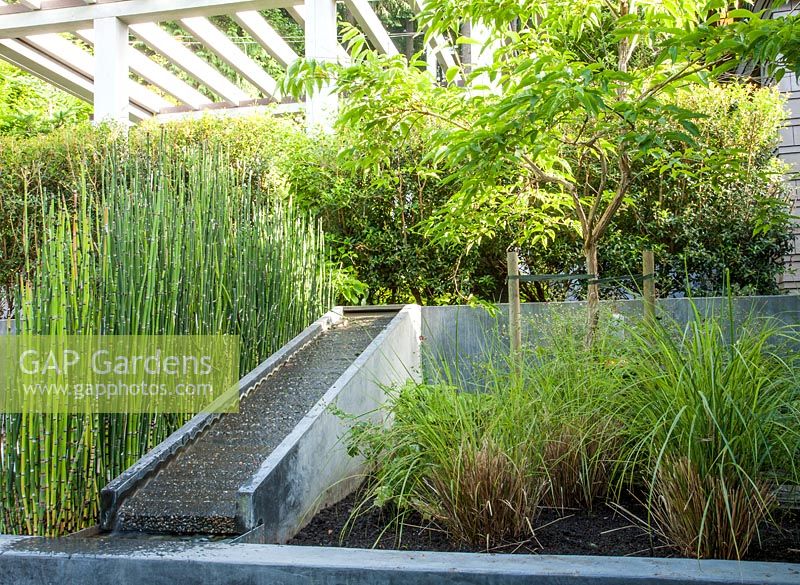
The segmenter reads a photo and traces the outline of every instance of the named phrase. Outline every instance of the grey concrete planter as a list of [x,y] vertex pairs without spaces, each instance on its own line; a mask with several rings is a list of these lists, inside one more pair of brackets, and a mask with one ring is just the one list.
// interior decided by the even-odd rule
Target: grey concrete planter
[[266,545],[140,541],[133,539],[101,540],[66,539],[50,540],[0,536],[0,583],[19,585],[79,584],[84,585],[172,585],[176,583],[198,585],[391,585],[510,585],[525,584],[548,585],[797,585],[800,581],[800,565],[793,564],[610,557],[510,555],[364,550]]
[[15,319],[0,319],[0,336],[2,335],[15,334]]
[[343,439],[351,424],[331,411],[331,407],[352,415],[371,413],[371,422],[382,423],[380,408],[386,400],[385,388],[401,384],[410,379],[421,381],[419,345],[421,322],[420,306],[410,305],[403,309],[342,375],[262,465],[250,481],[239,489],[238,517],[251,532],[247,537],[248,542],[283,543],[292,537],[322,508],[338,501],[353,491],[362,480],[363,462],[348,455]]
[[[180,450],[190,443],[210,425],[219,418],[220,414],[206,412],[197,415],[152,450],[135,464],[101,490],[101,511],[100,526],[105,530],[113,530],[117,510],[122,501],[126,497],[164,465],[168,463]],[[240,396],[245,396],[262,380],[288,360],[304,346],[341,319],[343,314],[341,307],[337,307],[315,322],[239,381]]]

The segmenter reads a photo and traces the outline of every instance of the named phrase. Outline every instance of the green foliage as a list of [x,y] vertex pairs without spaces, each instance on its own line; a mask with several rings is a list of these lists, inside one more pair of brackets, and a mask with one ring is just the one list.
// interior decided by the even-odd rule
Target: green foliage
[[[99,168],[103,177],[97,193],[86,181],[85,167],[78,170],[80,178],[74,183],[75,201],[65,202],[42,193],[38,199],[40,220],[25,228],[26,267],[17,292],[16,320],[21,333],[59,335],[237,335],[242,339],[240,372],[246,373],[331,306],[332,292],[324,242],[317,223],[277,200],[259,204],[223,155],[195,147],[177,151],[162,142],[160,158],[142,161],[112,151]],[[29,413],[0,416],[0,532],[48,535],[61,535],[95,525],[99,508],[99,490],[184,423],[187,416],[153,412],[141,414],[95,415]],[[38,240],[38,255],[34,256],[34,235]]]
[[321,218],[336,258],[369,288],[369,294],[358,295],[372,303],[413,301],[422,304],[455,302],[472,294],[487,298],[497,298],[504,287],[503,249],[493,241],[469,246],[437,243],[427,236],[418,227],[452,196],[455,187],[441,180],[435,168],[419,163],[424,148],[420,135],[412,136],[366,172],[351,162],[369,154],[363,144],[359,128],[336,136],[317,136],[295,142],[292,151],[288,153],[285,174],[288,178],[293,201]]
[[619,332],[604,329],[591,351],[581,341],[586,328],[566,317],[547,324],[540,340],[526,356],[521,375],[513,375],[506,357],[495,357],[485,364],[485,385],[478,392],[465,392],[455,385],[408,385],[392,395],[385,418],[392,421],[391,428],[359,423],[351,434],[351,452],[364,455],[374,472],[367,495],[355,514],[370,506],[388,507],[399,524],[412,509],[445,529],[457,544],[495,549],[532,539],[539,505],[563,508],[592,505],[607,495],[621,444],[621,426],[610,397],[619,389],[625,372],[611,356],[619,354]]
[[659,529],[686,554],[699,557],[742,558],[755,535],[760,522],[768,518],[776,503],[772,491],[776,485],[800,481],[800,389],[796,349],[800,340],[797,329],[754,317],[738,323],[731,314],[704,316],[695,307],[691,322],[685,327],[666,321],[632,332],[633,383],[618,395],[625,413],[627,443],[623,460],[649,489],[647,504]]
[[[427,234],[438,241],[477,242],[512,224],[525,225],[508,244],[534,248],[551,244],[559,230],[574,229],[579,233],[587,272],[596,276],[602,272],[598,250],[619,210],[630,202],[634,184],[653,167],[653,158],[697,145],[699,113],[674,98],[678,93],[707,85],[747,59],[779,75],[785,65],[795,68],[794,56],[779,58],[781,44],[792,48],[797,16],[778,23],[744,10],[729,11],[726,4],[688,1],[676,3],[640,3],[591,0],[577,5],[568,1],[500,2],[484,0],[429,0],[418,19],[428,38],[439,34],[469,45],[473,40],[459,38],[462,22],[484,26],[489,44],[495,48],[493,61],[485,66],[463,70],[456,66],[446,71],[444,88],[427,72],[419,54],[412,58],[377,56],[354,29],[343,34],[353,56],[347,66],[302,62],[291,67],[284,89],[297,94],[333,81],[345,97],[338,127],[356,126],[367,131],[368,154],[360,162],[367,168],[383,160],[416,129],[423,129],[427,160],[441,165],[443,175],[458,183],[458,191],[425,225]],[[597,320],[598,286],[588,284],[590,342]],[[724,160],[726,153],[716,150],[717,160]]]
[[[681,106],[703,115],[694,121],[699,133],[692,148],[678,143],[653,153],[632,184],[629,204],[619,212],[609,228],[601,262],[603,274],[622,276],[640,272],[641,251],[648,248],[656,251],[657,292],[661,297],[689,292],[697,296],[722,294],[725,290],[724,271],[730,270],[734,294],[775,294],[779,292],[776,277],[784,271],[783,258],[791,242],[790,207],[783,178],[784,166],[775,158],[774,151],[785,115],[783,97],[773,89],[731,83],[693,88],[691,92],[679,92],[674,99]],[[522,253],[534,272],[553,273],[574,270],[582,263],[581,243],[576,233],[561,228],[549,249],[526,247]],[[527,288],[527,296],[542,300],[586,293],[579,285],[573,284],[568,291],[558,286]],[[637,290],[624,282],[628,288],[609,287],[602,290],[606,296],[616,296]]]
[[50,132],[56,129],[88,119],[91,112],[91,106],[20,70],[4,61],[0,61],[0,135],[29,136]]

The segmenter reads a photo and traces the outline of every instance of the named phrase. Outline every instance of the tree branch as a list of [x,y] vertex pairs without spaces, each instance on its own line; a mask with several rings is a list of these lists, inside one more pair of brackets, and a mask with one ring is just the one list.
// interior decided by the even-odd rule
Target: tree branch
[[622,204],[628,190],[630,183],[630,162],[627,153],[622,153],[619,157],[618,165],[620,172],[620,179],[614,197],[606,208],[600,219],[592,232],[592,237],[596,242],[601,237],[607,228],[616,212]]

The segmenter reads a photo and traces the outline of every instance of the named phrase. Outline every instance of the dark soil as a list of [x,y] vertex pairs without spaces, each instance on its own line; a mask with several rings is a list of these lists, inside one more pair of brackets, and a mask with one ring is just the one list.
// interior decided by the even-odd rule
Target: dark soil
[[[481,552],[574,555],[675,557],[680,554],[656,537],[652,537],[634,518],[646,518],[646,513],[641,505],[632,499],[622,502],[624,512],[601,503],[593,511],[579,510],[542,510],[535,523],[535,538],[525,542],[511,543],[488,550],[484,547],[467,547],[454,545],[441,529],[415,514],[408,515],[401,529],[401,538],[398,546],[398,531],[391,525],[392,515],[385,510],[373,508],[359,516],[347,533],[341,534],[357,500],[357,496],[352,495],[341,502],[320,512],[289,544],[293,545],[451,552]],[[761,532],[761,541],[753,544],[744,560],[776,561],[800,563],[800,511],[783,513],[778,518],[782,530],[766,525]]]

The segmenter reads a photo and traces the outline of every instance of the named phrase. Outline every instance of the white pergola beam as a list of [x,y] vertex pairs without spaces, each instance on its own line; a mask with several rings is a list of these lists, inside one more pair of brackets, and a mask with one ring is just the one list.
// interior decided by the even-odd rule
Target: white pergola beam
[[397,49],[379,18],[367,0],[344,0],[345,4],[351,13],[362,28],[365,34],[376,50],[386,55],[393,56],[399,54]]
[[[306,25],[306,16],[307,12],[306,5],[302,4],[296,4],[296,5],[285,8],[290,15],[299,25],[305,29]],[[340,62],[345,63],[349,62],[349,55],[346,49],[337,43],[336,55]]]
[[121,0],[87,5],[79,0],[73,6],[48,8],[48,2],[43,2],[41,10],[31,11],[26,9],[20,10],[20,5],[0,6],[0,38],[14,38],[50,32],[73,32],[79,29],[91,27],[94,20],[104,18],[119,18],[129,24],[177,20],[193,16],[210,16],[252,10],[260,10],[272,8],[284,8],[292,6],[297,0],[147,0]]
[[285,68],[294,62],[299,59],[298,55],[274,29],[260,13],[256,11],[246,11],[235,13],[232,18],[272,57]]
[[40,53],[33,48],[19,40],[5,39],[0,39],[0,56],[12,62],[37,77],[44,79],[61,89],[85,101],[91,102],[93,91],[92,82],[88,79],[69,68]]
[[128,61],[128,40],[129,34],[128,25],[114,17],[97,19],[94,23],[95,39],[95,57],[93,67],[95,72],[100,72],[94,79],[94,122],[110,121],[115,122],[127,122],[129,115],[130,93],[130,85]]
[[[75,70],[94,82],[95,78],[95,57],[68,40],[55,33],[49,33],[42,35],[33,35],[23,39],[30,45],[59,62]],[[156,93],[130,79],[127,79],[128,90],[131,101],[140,105],[145,109],[155,114],[173,105]]]
[[167,122],[188,119],[199,119],[205,116],[210,115],[234,118],[237,117],[243,117],[258,114],[285,114],[301,112],[303,108],[303,104],[292,102],[280,104],[256,106],[249,106],[198,111],[178,112],[161,113],[153,118],[158,122]]
[[180,20],[181,24],[195,37],[252,84],[268,96],[275,97],[277,93],[277,81],[231,41],[229,37],[223,33],[205,17],[191,17]]
[[[19,40],[5,39],[0,39],[0,57],[10,62],[16,66],[74,96],[92,104],[94,89],[93,83],[85,77],[60,63],[41,53],[34,48]],[[129,112],[131,121],[140,121],[150,117],[149,113],[136,106],[131,106]]]
[[[337,33],[337,17],[335,0],[305,0],[305,55],[307,59],[326,62],[336,61],[338,44]],[[338,109],[338,101],[328,85],[306,97],[306,121],[309,128],[321,127],[325,129],[329,129]]]
[[182,69],[199,82],[223,98],[234,104],[251,99],[245,92],[179,42],[171,35],[156,24],[152,23],[134,24],[130,27],[134,34],[146,43],[152,49],[163,56]]
[[[147,55],[129,46],[129,65],[131,70],[152,85],[175,98],[180,102],[185,104],[194,109],[199,109],[210,106],[214,102],[168,70],[152,60]],[[94,35],[92,29],[82,29],[75,32],[77,36],[90,44],[94,45]]]

